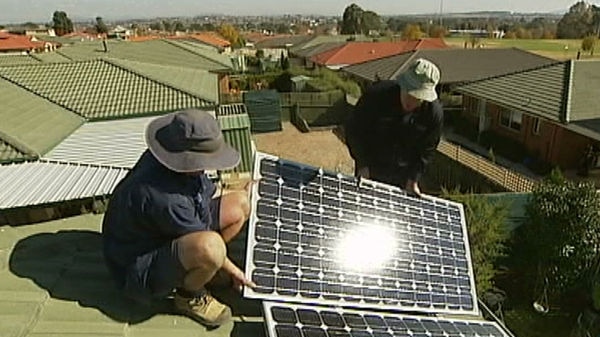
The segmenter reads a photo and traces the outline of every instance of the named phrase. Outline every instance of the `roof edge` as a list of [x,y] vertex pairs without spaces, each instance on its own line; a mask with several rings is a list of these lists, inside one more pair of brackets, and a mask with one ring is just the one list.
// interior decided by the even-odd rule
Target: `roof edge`
[[561,114],[560,116],[561,122],[568,124],[571,118],[571,106],[572,96],[573,76],[575,61],[570,59],[567,63],[566,61],[565,77],[563,81],[564,90],[564,94],[563,105],[561,108]]

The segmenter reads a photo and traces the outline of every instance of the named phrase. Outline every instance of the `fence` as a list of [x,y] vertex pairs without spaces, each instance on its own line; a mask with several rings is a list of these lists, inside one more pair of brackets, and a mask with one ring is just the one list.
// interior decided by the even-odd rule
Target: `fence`
[[471,168],[495,183],[512,192],[528,192],[532,191],[536,181],[532,179],[495,164],[487,159],[462,148],[459,146],[442,140],[438,146],[437,150],[441,153],[462,164]]

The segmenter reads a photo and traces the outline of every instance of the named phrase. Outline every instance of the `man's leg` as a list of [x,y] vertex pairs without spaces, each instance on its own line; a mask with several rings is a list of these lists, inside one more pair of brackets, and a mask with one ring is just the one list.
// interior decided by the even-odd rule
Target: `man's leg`
[[250,211],[250,207],[248,197],[246,191],[230,191],[222,195],[219,216],[220,220],[219,222],[222,239],[226,242],[230,242],[240,231],[245,223],[248,219]]
[[211,231],[189,233],[176,240],[178,247],[179,259],[186,272],[181,288],[177,289],[175,297],[175,305],[178,310],[192,318],[208,326],[218,326],[231,319],[231,309],[208,294],[204,288],[207,282],[212,279],[218,270],[222,267],[226,257],[226,247],[222,237],[217,232]]
[[210,231],[203,231],[201,232],[196,232],[185,235],[177,239],[179,250],[179,258],[183,267],[186,271],[186,275],[183,281],[183,285],[184,289],[194,292],[203,288],[205,284],[209,281],[222,266],[225,260],[226,254],[226,247],[224,241],[218,233]]

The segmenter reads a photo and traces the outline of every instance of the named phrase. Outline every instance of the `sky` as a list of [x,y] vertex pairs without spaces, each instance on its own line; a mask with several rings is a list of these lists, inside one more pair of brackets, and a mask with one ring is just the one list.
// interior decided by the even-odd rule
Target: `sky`
[[355,3],[365,10],[372,10],[380,15],[425,14],[443,12],[448,13],[482,11],[508,11],[529,13],[534,12],[565,12],[579,0],[410,0],[366,0],[362,1],[340,0],[0,0],[0,24],[30,22],[45,23],[51,21],[53,12],[57,10],[65,11],[71,19],[91,19],[100,16],[106,20],[132,18],[144,18],[182,16],[192,16],[208,14],[255,15],[308,14],[335,15],[341,16],[345,8],[351,3]]

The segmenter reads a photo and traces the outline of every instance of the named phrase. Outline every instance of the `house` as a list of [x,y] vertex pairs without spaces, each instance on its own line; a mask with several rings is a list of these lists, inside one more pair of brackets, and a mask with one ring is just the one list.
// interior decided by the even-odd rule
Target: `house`
[[480,49],[463,49],[446,48],[442,49],[415,50],[371,61],[360,63],[343,68],[342,72],[348,75],[365,87],[378,80],[393,79],[405,69],[414,60],[418,58],[426,58],[438,65],[441,71],[441,79],[437,91],[450,93],[458,85],[477,80],[538,67],[544,65],[555,63],[555,60],[516,48]]
[[310,61],[317,65],[336,70],[351,65],[365,62],[398,54],[409,51],[427,49],[440,49],[448,47],[442,39],[421,39],[412,41],[380,42],[361,42],[351,41],[335,48],[324,51],[311,57]]
[[31,41],[30,37],[23,35],[13,34],[5,32],[0,32],[0,53],[7,54],[25,54],[35,52],[36,48],[39,48],[39,45]]
[[480,133],[488,131],[507,139],[518,142],[536,159],[560,167],[565,170],[579,169],[587,149],[600,143],[600,96],[597,91],[600,86],[600,62],[592,60],[572,60],[540,66],[536,68],[488,78],[460,86],[455,90],[463,95],[463,111]]

